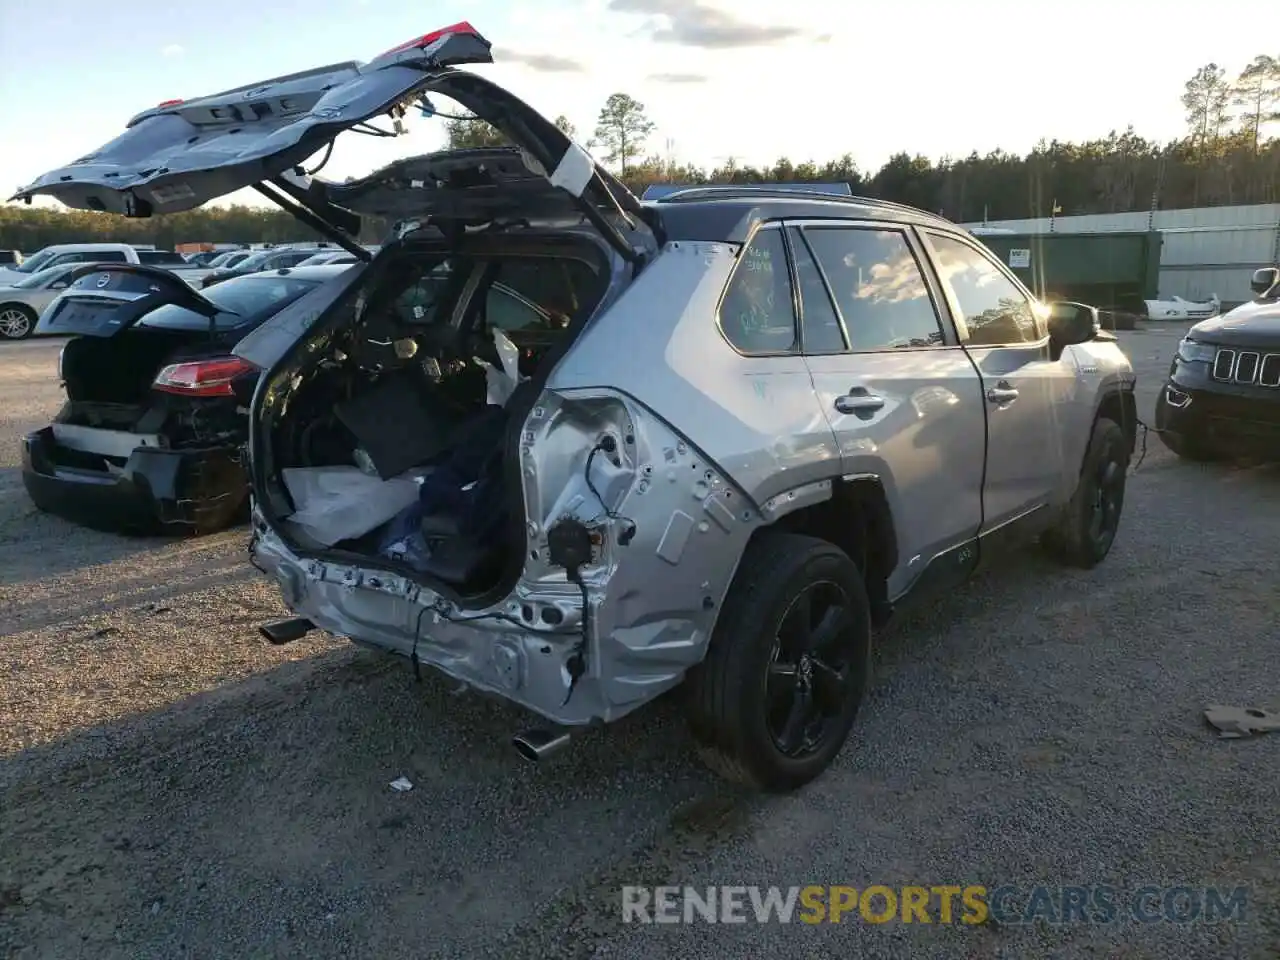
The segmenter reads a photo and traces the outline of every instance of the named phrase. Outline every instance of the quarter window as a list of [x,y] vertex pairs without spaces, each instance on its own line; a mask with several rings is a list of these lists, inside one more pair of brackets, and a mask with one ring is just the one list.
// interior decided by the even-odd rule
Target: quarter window
[[758,232],[741,254],[720,306],[720,323],[726,337],[739,352],[749,355],[773,354],[793,352],[797,349],[795,315],[786,251],[781,229],[768,228]]
[[1038,342],[1042,337],[1031,302],[1023,292],[998,269],[991,259],[967,244],[953,238],[931,233],[930,240],[935,252],[938,271],[943,283],[949,288],[968,330],[967,346],[989,346]]
[[879,230],[867,228],[810,227],[803,232],[830,285],[853,351],[879,351],[937,346],[944,342],[939,320],[923,275],[905,235],[897,230]]

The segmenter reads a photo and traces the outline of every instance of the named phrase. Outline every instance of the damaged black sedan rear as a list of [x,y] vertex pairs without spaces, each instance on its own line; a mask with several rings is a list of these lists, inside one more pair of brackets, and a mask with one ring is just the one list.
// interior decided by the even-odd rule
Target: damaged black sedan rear
[[137,533],[210,533],[247,516],[248,488],[241,454],[247,438],[247,409],[260,371],[231,352],[242,337],[286,307],[352,267],[345,265],[282,270],[236,278],[202,294],[163,271],[132,265],[101,265],[85,269],[40,320],[40,333],[70,335],[58,361],[67,400],[51,424],[23,438],[23,482],[33,502],[40,509],[94,528]]

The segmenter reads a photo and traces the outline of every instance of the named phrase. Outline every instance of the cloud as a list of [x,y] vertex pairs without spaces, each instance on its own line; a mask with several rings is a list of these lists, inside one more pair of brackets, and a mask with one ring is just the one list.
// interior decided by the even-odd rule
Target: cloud
[[698,0],[609,0],[608,8],[614,12],[644,15],[652,19],[646,31],[649,37],[658,42],[707,49],[724,49],[765,46],[811,36],[803,27],[778,24],[769,25],[749,22]]
[[495,47],[492,52],[495,63],[511,63],[523,65],[534,71],[548,73],[580,73],[586,69],[581,62],[565,57],[550,54],[528,53]]
[[182,45],[174,43],[163,47],[160,52],[163,57],[169,59],[180,57],[184,54],[185,49]]
[[704,75],[695,73],[687,73],[674,72],[670,73],[658,73],[649,75],[647,79],[652,82],[671,84],[695,84],[707,82],[708,77]]

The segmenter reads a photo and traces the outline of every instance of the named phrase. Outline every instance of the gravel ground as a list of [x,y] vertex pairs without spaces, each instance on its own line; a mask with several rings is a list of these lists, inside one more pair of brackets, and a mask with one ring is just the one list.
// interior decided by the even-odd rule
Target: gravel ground
[[[1152,437],[1146,459],[1130,482],[1123,529],[1110,559],[1093,573],[1061,572],[1032,552],[894,627],[878,651],[876,680],[857,733],[831,772],[797,796],[763,799],[732,792],[698,767],[674,709],[664,703],[582,741],[542,769],[519,764],[506,741],[523,718],[500,703],[453,696],[442,681],[415,685],[406,666],[322,637],[275,649],[258,640],[255,625],[282,612],[274,590],[245,563],[242,530],[194,541],[130,540],[79,529],[32,511],[17,475],[19,433],[47,422],[61,401],[53,375],[57,343],[0,344],[0,957],[119,958],[247,956],[511,957],[798,956],[961,957],[1274,957],[1280,954],[1280,736],[1220,741],[1200,718],[1206,702],[1280,707],[1280,605],[1274,559],[1280,536],[1280,470],[1180,464]],[[619,887],[626,884],[1066,884],[1250,886],[1247,922],[1221,925],[1033,925],[623,926]],[[1179,331],[1150,329],[1120,336],[1140,369],[1145,420]],[[416,785],[406,794],[388,788],[402,774]]]

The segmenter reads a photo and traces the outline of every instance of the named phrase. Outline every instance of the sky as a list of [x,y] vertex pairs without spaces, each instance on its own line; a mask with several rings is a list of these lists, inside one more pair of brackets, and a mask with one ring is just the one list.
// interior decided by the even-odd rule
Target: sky
[[[48,170],[64,165],[116,137],[131,116],[164,100],[195,97],[324,64],[368,59],[408,39],[465,18],[494,45],[495,64],[476,68],[551,117],[566,114],[585,143],[607,96],[624,91],[642,102],[656,127],[647,151],[711,168],[733,158],[739,165],[830,160],[850,152],[862,170],[873,173],[893,152],[959,156],[996,149],[1025,153],[1040,139],[1082,140],[1132,125],[1144,136],[1163,141],[1183,133],[1182,86],[1198,67],[1213,60],[1233,75],[1269,44],[1255,30],[1259,0],[1217,0],[1203,17],[1187,18],[1167,3],[1150,0],[1074,0],[1069,5],[983,0],[870,3],[860,0],[543,0],[539,3],[492,0],[426,4],[379,0],[217,0],[213,2],[138,0],[104,7],[102,0],[44,0],[39,4],[0,0],[0,189],[4,197]],[[405,137],[382,140],[350,134],[339,139],[324,175],[339,180],[443,145],[443,121],[416,119]],[[261,203],[257,194],[243,190],[231,201]]]

